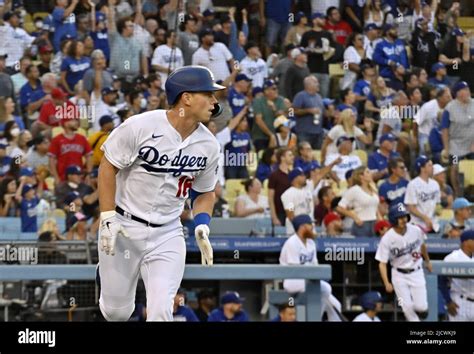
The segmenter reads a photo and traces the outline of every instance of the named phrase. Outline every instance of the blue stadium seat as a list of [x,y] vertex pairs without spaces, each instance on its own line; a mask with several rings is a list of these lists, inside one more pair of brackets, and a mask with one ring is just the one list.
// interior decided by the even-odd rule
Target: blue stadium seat
[[255,227],[256,219],[236,218],[212,218],[210,226],[211,235],[216,236],[226,235],[230,235],[247,236],[251,234]]

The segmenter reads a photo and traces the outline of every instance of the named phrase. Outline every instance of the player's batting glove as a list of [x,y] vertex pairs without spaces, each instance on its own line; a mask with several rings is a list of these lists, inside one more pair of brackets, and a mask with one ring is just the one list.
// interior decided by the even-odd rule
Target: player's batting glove
[[201,224],[195,227],[195,238],[201,253],[202,265],[206,265],[209,266],[213,265],[213,250],[211,244],[209,240],[209,235],[210,231],[208,226],[204,224]]
[[106,212],[102,212],[100,216],[101,222],[99,233],[100,245],[101,251],[103,251],[108,255],[115,255],[115,245],[117,236],[121,235],[125,237],[130,237],[124,228],[116,217],[116,211],[108,211]]

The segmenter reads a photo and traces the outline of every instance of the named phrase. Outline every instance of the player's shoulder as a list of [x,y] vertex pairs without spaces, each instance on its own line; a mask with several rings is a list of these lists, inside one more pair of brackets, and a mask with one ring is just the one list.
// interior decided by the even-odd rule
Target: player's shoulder
[[218,140],[217,139],[204,124],[200,123],[198,127],[194,134],[196,134],[199,139],[200,144],[201,143],[210,143],[219,153],[220,147],[220,145]]
[[454,250],[446,256],[445,255],[444,261],[452,261],[450,262],[460,261],[462,257],[460,257],[460,252],[463,252],[459,249],[455,250]]

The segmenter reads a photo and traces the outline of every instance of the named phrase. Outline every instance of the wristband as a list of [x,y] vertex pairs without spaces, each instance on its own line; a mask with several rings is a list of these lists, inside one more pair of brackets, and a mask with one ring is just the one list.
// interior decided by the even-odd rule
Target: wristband
[[210,222],[211,218],[211,216],[207,213],[199,213],[194,217],[194,221],[196,226],[201,225],[203,224],[208,226]]

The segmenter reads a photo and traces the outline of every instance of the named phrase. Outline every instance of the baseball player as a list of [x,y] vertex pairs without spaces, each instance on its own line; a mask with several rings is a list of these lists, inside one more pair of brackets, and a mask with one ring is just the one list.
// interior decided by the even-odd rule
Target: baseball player
[[[474,278],[454,278],[440,277],[440,284],[441,291],[447,303],[448,317],[450,321],[474,321]],[[461,244],[460,249],[453,251],[443,259],[446,262],[474,262],[474,230],[466,230],[461,234],[460,239]]]
[[127,321],[133,311],[136,285],[140,273],[145,284],[147,296],[147,321],[173,321],[173,302],[184,272],[186,252],[182,226],[179,219],[186,200],[190,196],[196,226],[195,235],[202,257],[202,265],[213,265],[213,252],[209,239],[209,225],[214,203],[214,190],[217,180],[219,146],[216,139],[202,123],[207,122],[221,111],[213,92],[225,88],[214,83],[213,75],[206,67],[188,66],[176,70],[168,77],[165,88],[170,109],[150,111],[131,117],[114,130],[102,147],[104,154],[99,170],[100,227],[99,234],[99,271],[101,290],[99,305],[102,313],[108,321]]
[[[427,294],[424,274],[422,267],[422,255],[426,262],[427,269],[431,272],[432,268],[426,246],[425,242],[426,236],[420,227],[408,223],[410,220],[410,215],[406,208],[401,202],[389,208],[389,220],[392,227],[382,238],[378,246],[375,259],[379,261],[379,270],[387,293],[392,293],[394,289],[398,299],[398,304],[402,307],[405,317],[408,321],[419,321],[427,317],[428,313]],[[393,269],[391,274],[392,284],[388,279],[387,266],[389,260]]]
[[[318,261],[316,255],[316,246],[314,239],[316,236],[313,229],[313,222],[311,216],[304,214],[295,216],[292,221],[295,232],[284,244],[280,254],[279,260],[281,265],[318,265]],[[322,315],[326,311],[329,321],[339,322],[344,319],[341,314],[342,305],[332,293],[332,289],[329,283],[320,280],[321,288]],[[291,294],[297,293],[305,291],[305,279],[285,279],[283,283],[284,289]]]
[[381,322],[381,321],[377,314],[382,308],[382,304],[383,302],[382,297],[380,293],[376,291],[365,292],[361,297],[360,302],[364,310],[365,311],[354,318],[353,322]]

